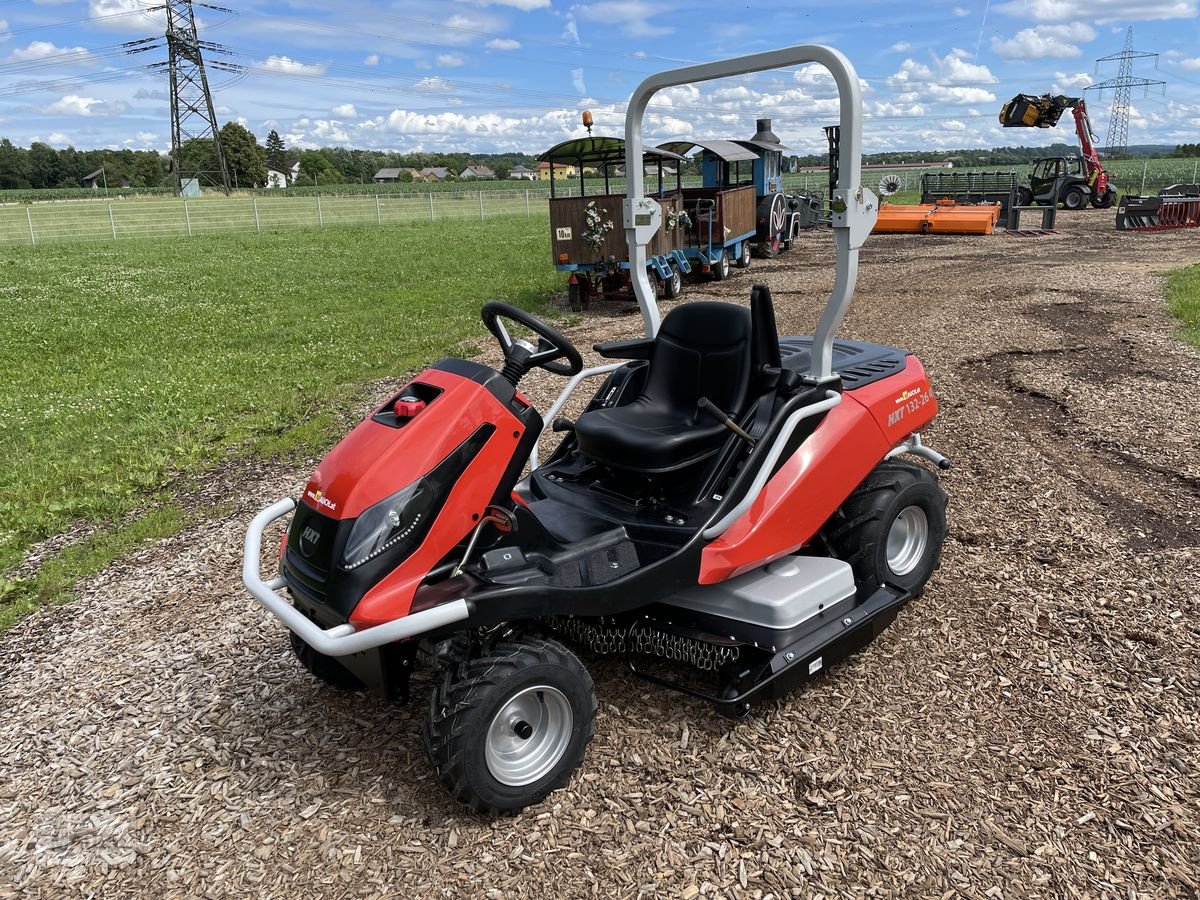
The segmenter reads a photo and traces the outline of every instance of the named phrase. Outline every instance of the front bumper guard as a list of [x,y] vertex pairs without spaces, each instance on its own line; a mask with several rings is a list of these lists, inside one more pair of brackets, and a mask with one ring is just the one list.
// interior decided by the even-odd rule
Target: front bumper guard
[[470,616],[471,608],[465,599],[456,599],[384,624],[360,630],[349,622],[324,630],[305,616],[277,592],[286,585],[282,576],[265,582],[259,574],[263,533],[270,524],[292,512],[297,505],[293,498],[285,498],[260,511],[251,522],[245,537],[242,578],[247,589],[255,599],[314,650],[325,655],[335,657],[351,655],[422,634],[465,620]]

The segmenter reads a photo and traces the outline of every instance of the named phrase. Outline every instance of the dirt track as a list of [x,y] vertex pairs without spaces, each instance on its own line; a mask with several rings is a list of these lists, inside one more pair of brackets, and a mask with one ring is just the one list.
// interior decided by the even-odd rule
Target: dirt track
[[[595,742],[572,785],[519,817],[489,821],[459,814],[432,781],[418,738],[423,702],[403,709],[316,686],[289,656],[279,627],[250,603],[239,582],[241,535],[252,510],[299,489],[304,470],[241,472],[213,492],[239,497],[239,510],[144,551],[91,581],[81,602],[35,615],[0,640],[0,893],[51,896],[543,896],[1062,897],[1197,898],[1200,886],[1200,355],[1173,339],[1156,272],[1200,259],[1198,234],[1118,234],[1108,213],[1060,213],[1058,237],[873,238],[864,250],[859,292],[843,334],[912,348],[929,368],[943,408],[926,439],[956,463],[942,481],[952,501],[943,566],[927,590],[872,647],[807,690],[737,725],[715,718],[703,705],[632,680],[613,661],[590,659],[601,704]],[[686,295],[746,299],[752,279],[771,284],[784,333],[808,333],[831,280],[827,235],[809,235],[791,255]],[[570,332],[581,344],[638,330],[639,318],[613,306],[589,312]],[[529,391],[544,403],[557,384],[541,376]]]

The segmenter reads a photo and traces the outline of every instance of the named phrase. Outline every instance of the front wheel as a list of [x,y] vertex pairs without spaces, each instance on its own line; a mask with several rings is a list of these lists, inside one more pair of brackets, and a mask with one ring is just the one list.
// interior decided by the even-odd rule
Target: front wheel
[[439,685],[434,689],[425,730],[425,748],[440,781],[453,797],[474,811],[491,813],[512,812],[536,803],[565,784],[581,762],[593,734],[597,706],[592,679],[577,658],[557,641],[527,638],[500,642],[485,656],[453,662]]
[[1093,197],[1092,202],[1093,207],[1099,209],[1105,209],[1110,208],[1117,200],[1117,192],[1110,190],[1102,194]]
[[1032,192],[1029,188],[1023,187],[1019,187],[1017,193],[1017,206],[1030,206],[1034,204],[1034,197]]
[[827,539],[836,556],[851,564],[858,585],[869,593],[886,584],[902,589],[915,596],[920,594],[938,566],[947,529],[946,518],[947,499],[933,474],[923,467],[906,462],[888,461],[878,466],[850,496],[835,514],[827,531]]
[[1078,211],[1087,207],[1087,197],[1082,189],[1076,186],[1069,189],[1064,196],[1063,201],[1064,207],[1068,210]]

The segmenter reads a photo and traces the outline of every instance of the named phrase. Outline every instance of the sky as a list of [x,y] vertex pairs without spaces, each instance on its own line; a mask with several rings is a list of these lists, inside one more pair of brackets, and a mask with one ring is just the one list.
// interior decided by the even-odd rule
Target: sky
[[[995,118],[1002,103],[1017,93],[1068,93],[1118,75],[1118,64],[1095,59],[1120,52],[1130,25],[1136,49],[1161,54],[1135,63],[1134,75],[1167,83],[1131,93],[1130,144],[1200,142],[1200,0],[925,0],[919,3],[848,0],[839,4],[688,0],[213,0],[214,7],[195,5],[201,39],[222,45],[206,59],[229,61],[241,71],[209,71],[219,122],[238,121],[263,140],[275,128],[291,148],[339,146],[412,152],[541,152],[562,140],[585,134],[579,112],[591,109],[597,134],[622,134],[625,101],[642,77],[661,70],[803,43],[823,43],[842,50],[855,66],[864,88],[864,151],[938,150],[1075,141],[1069,115],[1051,130],[1004,130]],[[56,147],[170,149],[166,75],[144,67],[166,58],[163,48],[126,56],[123,43],[163,34],[162,0],[0,0],[0,135],[22,146],[41,140]],[[824,126],[836,122],[836,90],[823,69],[810,66],[672,89],[655,96],[644,125],[649,140],[751,137],[756,117],[773,117],[775,133],[796,153],[825,152]],[[1105,144],[1112,91],[1087,91],[1088,105],[1101,147]]]

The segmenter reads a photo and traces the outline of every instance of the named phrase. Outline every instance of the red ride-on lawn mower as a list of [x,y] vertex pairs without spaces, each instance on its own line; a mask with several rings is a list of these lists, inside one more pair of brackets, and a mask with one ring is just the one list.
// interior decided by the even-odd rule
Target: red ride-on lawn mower
[[[934,417],[937,403],[921,363],[905,350],[833,338],[852,297],[858,250],[875,220],[876,199],[860,185],[860,104],[858,77],[842,55],[826,47],[803,46],[651,76],[632,96],[625,131],[630,182],[624,217],[646,337],[597,345],[598,354],[618,362],[586,370],[572,343],[547,324],[504,303],[486,303],[482,318],[505,352],[501,371],[462,359],[444,359],[423,372],[358,426],[323,460],[298,501],[283,499],[256,516],[246,538],[243,578],[251,593],[288,627],[297,658],[317,679],[404,700],[415,665],[440,669],[424,730],[429,758],[449,792],[475,810],[519,810],[567,782],[593,733],[596,702],[591,677],[567,644],[625,654],[631,671],[657,684],[701,697],[734,718],[806,681],[870,642],[924,586],[937,565],[945,532],[945,498],[931,469],[897,458],[916,454],[944,469],[948,461],[922,444],[917,431]],[[824,64],[841,90],[840,182],[831,202],[837,256],[835,286],[814,337],[778,337],[769,291],[755,287],[749,308],[711,301],[680,305],[659,324],[653,289],[641,263],[662,211],[643,194],[641,118],[650,95],[668,86],[808,62]],[[517,386],[535,366],[571,379],[546,416],[563,439],[543,465],[535,452],[544,421]],[[263,529],[294,510],[274,580],[259,575]],[[575,422],[556,416],[568,396],[591,375],[605,379]],[[517,325],[533,333],[533,341],[513,336]]]

